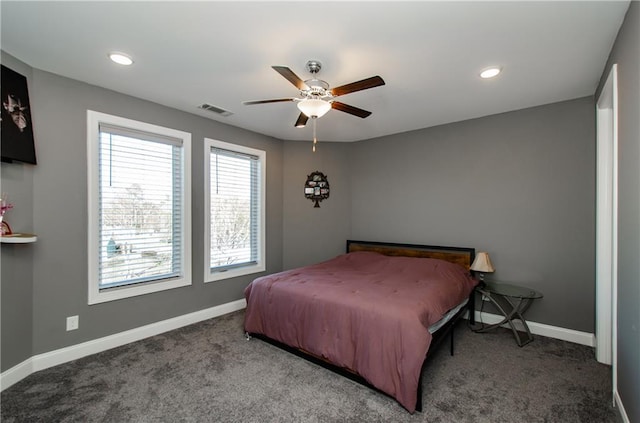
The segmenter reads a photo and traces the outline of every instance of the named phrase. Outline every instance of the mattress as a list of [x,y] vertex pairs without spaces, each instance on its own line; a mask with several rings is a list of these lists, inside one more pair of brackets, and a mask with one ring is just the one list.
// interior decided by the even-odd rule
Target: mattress
[[435,323],[429,326],[428,331],[432,334],[438,330],[451,320],[462,308],[466,306],[469,300],[467,298],[457,306],[450,310],[439,320]]

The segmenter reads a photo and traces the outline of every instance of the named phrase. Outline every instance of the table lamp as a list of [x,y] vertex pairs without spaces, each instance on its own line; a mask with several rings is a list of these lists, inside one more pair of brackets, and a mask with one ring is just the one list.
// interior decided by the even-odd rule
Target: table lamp
[[479,272],[479,279],[481,284],[485,283],[484,282],[484,273],[491,273],[495,271],[495,269],[492,264],[488,252],[478,252],[470,268],[471,271]]

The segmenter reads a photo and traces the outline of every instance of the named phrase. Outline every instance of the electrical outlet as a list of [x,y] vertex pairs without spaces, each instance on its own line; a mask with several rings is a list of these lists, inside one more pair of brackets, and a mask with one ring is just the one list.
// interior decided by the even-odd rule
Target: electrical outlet
[[79,325],[79,317],[80,316],[77,315],[73,316],[67,317],[66,322],[66,330],[69,331],[78,329]]

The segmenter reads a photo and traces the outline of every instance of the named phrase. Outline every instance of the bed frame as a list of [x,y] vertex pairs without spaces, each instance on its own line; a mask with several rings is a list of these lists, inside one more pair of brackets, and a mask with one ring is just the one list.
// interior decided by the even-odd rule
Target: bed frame
[[[385,255],[430,258],[434,258],[459,264],[469,269],[475,257],[475,248],[438,246],[364,241],[347,240],[346,247],[346,252],[367,251],[377,252]],[[418,387],[416,406],[416,411],[422,412],[422,375],[430,357],[448,335],[450,341],[450,354],[454,355],[454,329],[459,320],[469,311],[469,319],[471,324],[475,323],[474,318],[475,307],[473,290],[467,304],[437,331],[432,334],[432,341],[422,366]],[[379,392],[386,394],[367,382],[364,378],[349,369],[337,366],[317,356],[274,340],[263,335],[262,334],[247,334],[248,338],[255,337],[350,379]]]

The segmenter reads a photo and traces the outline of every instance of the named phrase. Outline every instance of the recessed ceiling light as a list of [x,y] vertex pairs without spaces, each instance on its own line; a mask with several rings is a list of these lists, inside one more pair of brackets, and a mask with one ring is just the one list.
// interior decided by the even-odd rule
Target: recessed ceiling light
[[502,69],[499,67],[491,67],[484,70],[480,73],[480,77],[484,79],[492,78],[496,76],[500,73]]
[[128,66],[134,63],[131,57],[123,53],[119,52],[111,52],[108,56],[112,61],[118,64]]

